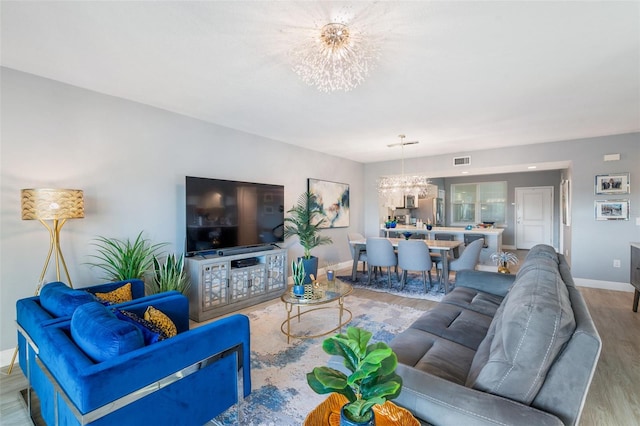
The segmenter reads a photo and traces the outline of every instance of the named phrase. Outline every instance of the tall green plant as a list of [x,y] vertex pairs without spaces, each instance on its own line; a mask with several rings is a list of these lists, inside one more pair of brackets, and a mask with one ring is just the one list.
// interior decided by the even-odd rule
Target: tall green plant
[[331,244],[333,240],[329,237],[319,235],[320,227],[328,220],[322,214],[317,202],[315,193],[305,192],[299,196],[297,203],[287,212],[289,216],[285,218],[284,237],[288,238],[292,236],[298,236],[300,243],[304,250],[304,258],[307,259],[311,258],[311,250],[317,246]]
[[169,254],[162,265],[155,256],[153,256],[154,274],[153,279],[153,283],[150,287],[152,293],[157,293],[175,290],[187,295],[190,286],[190,282],[184,268],[184,254],[177,257],[173,254]]
[[391,348],[383,342],[379,342],[367,345],[373,333],[355,327],[348,327],[346,335],[340,334],[325,339],[322,346],[324,351],[330,355],[336,355],[344,357],[344,366],[352,373],[348,376],[342,372],[329,367],[323,366],[314,368],[312,372],[307,374],[307,382],[316,393],[322,394],[335,392],[344,395],[349,401],[344,408],[346,416],[351,420],[357,422],[365,422],[369,420],[372,414],[372,407],[376,404],[383,404],[387,400],[395,398],[399,395],[402,387],[402,379],[395,371],[397,364],[397,357]]
[[137,278],[142,279],[147,271],[151,268],[154,256],[160,248],[166,245],[167,243],[152,244],[142,236],[141,231],[132,243],[129,239],[123,240],[101,236],[97,237],[93,245],[97,247],[97,254],[89,256],[97,260],[97,262],[89,262],[90,265],[103,270],[106,274],[105,278],[113,281],[117,281]]

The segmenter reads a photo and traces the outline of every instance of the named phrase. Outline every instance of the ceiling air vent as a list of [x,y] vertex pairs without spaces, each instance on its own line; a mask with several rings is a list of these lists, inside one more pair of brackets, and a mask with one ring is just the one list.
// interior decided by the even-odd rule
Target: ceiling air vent
[[453,166],[463,166],[470,165],[471,161],[471,160],[470,156],[464,156],[462,157],[454,157],[453,160]]

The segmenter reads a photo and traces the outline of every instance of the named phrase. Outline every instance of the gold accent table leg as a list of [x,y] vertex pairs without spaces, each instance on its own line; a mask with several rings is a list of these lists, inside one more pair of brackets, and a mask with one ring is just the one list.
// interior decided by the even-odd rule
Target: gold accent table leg
[[339,329],[339,333],[342,333],[342,321],[344,306],[344,299],[345,298],[341,297],[338,299],[339,309],[339,324],[340,328]]
[[285,307],[287,311],[287,341],[288,345],[290,342],[290,338],[291,334],[290,329],[290,317],[293,305],[289,303],[285,303]]

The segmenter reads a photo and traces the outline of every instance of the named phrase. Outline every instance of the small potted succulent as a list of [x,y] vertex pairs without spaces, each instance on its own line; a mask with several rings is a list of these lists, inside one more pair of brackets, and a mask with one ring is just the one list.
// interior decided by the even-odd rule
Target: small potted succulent
[[298,297],[304,296],[305,289],[304,284],[306,274],[304,264],[302,257],[297,260],[292,262],[292,276],[294,284],[293,287],[293,294]]
[[325,339],[322,346],[326,353],[343,357],[345,367],[352,373],[348,376],[342,372],[326,366],[315,367],[312,372],[307,373],[307,381],[310,387],[318,394],[323,394],[335,392],[345,396],[350,401],[341,408],[341,426],[375,425],[373,406],[377,404],[383,404],[388,400],[395,398],[399,395],[402,387],[402,378],[394,372],[397,366],[397,356],[389,346],[382,342],[367,344],[372,336],[371,332],[355,327],[348,327],[346,335],[340,334]]
[[508,265],[511,264],[515,265],[518,264],[518,259],[514,253],[503,251],[494,253],[490,256],[491,260],[498,266],[498,273],[509,274],[510,270],[508,269]]

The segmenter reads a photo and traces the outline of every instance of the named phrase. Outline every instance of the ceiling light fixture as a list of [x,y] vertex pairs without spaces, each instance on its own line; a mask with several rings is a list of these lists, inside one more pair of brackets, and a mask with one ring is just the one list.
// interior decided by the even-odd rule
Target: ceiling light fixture
[[330,92],[338,90],[349,91],[356,87],[363,82],[379,58],[379,51],[378,44],[374,43],[358,29],[339,22],[331,22],[318,29],[314,29],[311,35],[289,52],[293,65],[293,69],[302,79],[307,84],[316,86],[319,91]]
[[380,196],[388,198],[393,198],[397,196],[403,196],[412,195],[421,198],[430,198],[435,197],[435,186],[431,185],[429,180],[426,176],[420,175],[405,175],[404,170],[404,146],[409,145],[413,145],[419,143],[418,141],[407,142],[403,141],[406,136],[401,134],[399,143],[391,144],[388,147],[400,146],[402,151],[401,164],[401,175],[391,176],[385,176],[380,178],[377,183],[378,192]]

